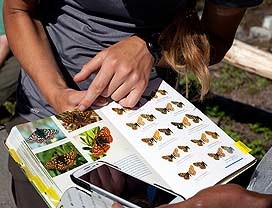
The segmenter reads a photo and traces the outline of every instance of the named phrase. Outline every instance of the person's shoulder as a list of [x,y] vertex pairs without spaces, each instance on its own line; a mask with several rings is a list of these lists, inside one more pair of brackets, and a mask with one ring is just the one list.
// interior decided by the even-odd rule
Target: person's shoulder
[[262,0],[209,0],[209,1],[214,3],[220,5],[233,8],[237,8],[252,7],[256,6],[262,3],[264,1]]

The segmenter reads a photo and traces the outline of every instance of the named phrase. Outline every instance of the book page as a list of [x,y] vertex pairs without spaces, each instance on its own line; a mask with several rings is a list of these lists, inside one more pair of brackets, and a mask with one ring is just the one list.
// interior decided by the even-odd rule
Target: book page
[[163,179],[173,191],[182,195],[187,198],[193,195],[203,188],[213,185],[255,160],[250,154],[244,153],[234,145],[234,141],[206,116],[182,96],[162,80],[157,79],[152,81],[139,102],[139,105],[133,109],[127,109],[114,102],[113,102],[97,111],[104,114],[109,120],[124,136],[127,140],[142,156]]

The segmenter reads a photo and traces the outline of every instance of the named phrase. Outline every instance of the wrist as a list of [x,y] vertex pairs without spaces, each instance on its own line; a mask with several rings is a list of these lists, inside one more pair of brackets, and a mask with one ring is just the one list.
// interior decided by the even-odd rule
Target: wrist
[[154,66],[156,66],[158,64],[162,57],[162,49],[158,42],[159,36],[161,34],[157,33],[152,33],[150,34],[137,34],[133,35],[136,36],[143,40],[145,43],[148,50],[152,56],[154,60],[153,65]]

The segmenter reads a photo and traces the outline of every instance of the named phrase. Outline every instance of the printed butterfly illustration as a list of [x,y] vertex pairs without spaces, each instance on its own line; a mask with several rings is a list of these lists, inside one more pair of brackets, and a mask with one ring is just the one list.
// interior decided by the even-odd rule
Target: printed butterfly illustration
[[114,110],[118,115],[122,115],[127,111],[123,108],[112,108],[113,112]]
[[225,146],[221,146],[221,148],[231,154],[234,152],[234,148],[233,147]]
[[187,117],[184,117],[182,121],[183,124],[187,126],[191,126],[191,123],[189,121]]
[[155,142],[156,143],[158,142],[156,141],[161,141],[162,139],[162,138],[158,130],[156,130],[153,135],[153,137],[149,138],[142,138],[141,140],[146,143],[150,146],[153,146]]
[[208,153],[208,155],[216,160],[220,160],[218,159],[225,157],[225,153],[223,152],[222,148],[218,148],[217,152],[215,153]]
[[201,135],[201,139],[197,140],[198,139],[193,139],[191,140],[192,142],[197,144],[199,146],[203,146],[204,144],[209,142],[209,140],[203,132]]
[[137,120],[137,124],[141,125],[141,126],[145,125],[145,122],[144,122],[142,117],[140,115]]
[[57,119],[61,120],[63,122],[63,126],[68,130],[72,130],[72,131],[82,127],[88,124],[96,122],[102,119],[93,111],[91,110],[85,111],[75,110],[73,111],[67,111],[60,114],[56,115]]
[[182,129],[187,127],[182,123],[175,122],[171,122],[171,124],[175,126],[179,129]]
[[189,180],[191,176],[196,175],[196,172],[193,166],[194,165],[190,165],[188,172],[182,173],[178,173],[179,176],[184,178],[185,180]]
[[173,134],[173,133],[170,128],[161,128],[163,129],[158,129],[158,130],[168,136],[172,134]]
[[190,114],[186,114],[184,115],[190,119],[193,119],[191,120],[195,123],[200,123],[198,122],[203,120],[198,116],[192,115]]
[[103,127],[97,134],[94,139],[93,142],[93,147],[92,152],[94,157],[98,157],[105,154],[109,149],[110,147],[109,142],[110,144],[113,140],[112,135],[111,137],[110,131],[107,127]]
[[188,146],[178,146],[178,148],[185,152],[189,152],[187,151],[191,148]]
[[172,103],[167,103],[166,107],[164,108],[155,108],[155,109],[163,114],[167,114],[169,112],[174,111],[174,109],[172,105],[170,104]]
[[157,118],[152,114],[141,114],[141,118],[142,117],[148,120],[149,121],[153,121]]
[[197,167],[201,168],[202,169],[206,169],[207,165],[204,161],[200,162],[196,162],[192,164],[195,165]]
[[171,103],[172,103],[178,107],[181,108],[185,105],[181,102],[175,101],[171,101]]
[[74,166],[74,162],[77,156],[77,152],[74,150],[71,151],[71,152],[61,155],[56,156],[52,158],[47,162],[45,164],[45,168],[49,170],[53,170],[64,171],[68,169],[69,168]]
[[157,92],[161,94],[162,95],[166,95],[168,92],[165,90],[158,89]]
[[36,128],[36,130],[29,136],[28,141],[32,143],[43,143],[48,141],[49,140],[53,139],[55,135],[59,133],[59,131],[54,129],[42,129]]
[[178,151],[178,148],[175,148],[172,154],[168,155],[161,156],[163,157],[162,158],[169,161],[169,162],[173,162],[173,159],[177,159],[175,158],[180,157],[180,155]]
[[126,125],[130,127],[134,130],[136,130],[141,126],[137,123],[126,123]]
[[142,97],[148,101],[149,101],[154,98],[158,98],[157,94],[156,96],[156,91],[153,91],[149,94],[151,95],[142,95]]
[[210,136],[214,139],[218,139],[219,136],[217,132],[207,131],[205,131],[206,134]]

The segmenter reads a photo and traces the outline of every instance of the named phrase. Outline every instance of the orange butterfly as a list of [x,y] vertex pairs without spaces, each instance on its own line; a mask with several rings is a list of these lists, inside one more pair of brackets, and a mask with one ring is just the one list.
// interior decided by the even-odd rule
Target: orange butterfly
[[92,152],[94,157],[98,157],[105,154],[109,149],[110,147],[109,142],[110,144],[113,140],[112,135],[111,137],[110,131],[107,127],[103,127],[97,134],[94,139],[93,142],[93,148]]
[[225,153],[223,152],[222,148],[218,148],[217,152],[215,153],[208,153],[208,155],[216,160],[220,160],[218,159],[225,157]]
[[190,165],[188,172],[182,173],[178,173],[179,176],[184,178],[186,180],[190,179],[191,176],[196,174],[196,172],[193,166],[194,165]]
[[167,103],[166,107],[164,108],[155,108],[155,109],[163,114],[166,114],[171,111],[174,111],[174,109],[172,105],[170,104],[172,103]]
[[49,161],[45,163],[45,168],[49,170],[53,170],[64,171],[68,169],[69,168],[74,166],[74,161],[77,156],[77,152],[73,150],[73,151],[70,152],[62,155],[59,155],[50,159]]
[[183,124],[187,126],[191,126],[191,123],[189,121],[187,117],[184,117],[182,121]]
[[168,155],[161,156],[163,157],[162,158],[169,161],[169,162],[173,162],[173,159],[177,159],[175,158],[180,157],[180,155],[178,151],[178,148],[175,148],[172,154]]
[[205,131],[206,134],[210,136],[214,139],[218,139],[219,136],[217,132],[207,131]]

